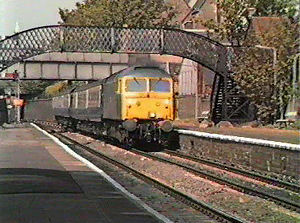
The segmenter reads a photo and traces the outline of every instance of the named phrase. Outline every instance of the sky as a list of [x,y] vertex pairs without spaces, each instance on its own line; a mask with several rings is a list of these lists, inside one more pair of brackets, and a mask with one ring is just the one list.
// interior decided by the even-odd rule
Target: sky
[[57,24],[60,19],[58,12],[58,8],[65,8],[70,9],[75,7],[75,3],[81,0],[0,0],[0,36],[9,35],[13,35],[17,21],[21,31],[29,29],[35,27],[47,25],[53,25]]

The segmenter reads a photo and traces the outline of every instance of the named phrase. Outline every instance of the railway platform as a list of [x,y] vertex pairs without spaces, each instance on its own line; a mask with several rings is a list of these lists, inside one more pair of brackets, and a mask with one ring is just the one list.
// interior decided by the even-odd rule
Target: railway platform
[[91,169],[84,163],[76,159],[64,150],[50,138],[29,125],[28,126],[16,128],[0,129],[0,222],[10,223],[14,222],[31,223],[39,223],[43,222],[60,223],[64,222],[71,223],[117,222],[128,223],[140,222],[147,223],[160,221],[151,213],[147,211],[131,199],[96,172]]

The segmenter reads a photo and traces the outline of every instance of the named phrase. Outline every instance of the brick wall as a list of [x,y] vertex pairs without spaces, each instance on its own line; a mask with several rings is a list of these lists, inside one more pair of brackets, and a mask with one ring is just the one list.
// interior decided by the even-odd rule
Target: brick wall
[[214,160],[231,165],[238,166],[248,169],[256,170],[265,173],[278,175],[291,177],[300,181],[300,152],[298,151],[288,149],[274,148],[257,145],[241,144],[213,139],[203,138],[193,136],[181,135],[179,136],[180,142],[180,146],[183,152],[196,156]]

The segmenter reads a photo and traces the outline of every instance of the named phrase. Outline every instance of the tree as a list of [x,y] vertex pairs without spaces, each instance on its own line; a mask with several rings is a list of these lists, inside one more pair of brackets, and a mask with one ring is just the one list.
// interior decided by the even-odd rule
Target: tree
[[73,88],[81,86],[86,84],[86,81],[61,81],[49,86],[46,88],[44,93],[46,97],[53,97],[58,95],[65,91],[67,91],[73,89]]
[[[206,21],[202,20],[198,21],[204,25],[208,30],[208,35],[213,38],[215,38],[220,41],[224,41],[228,42],[233,46],[242,46],[246,37],[251,24],[251,16],[282,16],[287,17],[292,20],[296,19],[296,16],[299,16],[298,0],[232,0],[216,0],[217,4],[218,12],[218,16],[222,19],[219,21],[210,20]],[[254,9],[254,15],[251,11]]]
[[47,87],[53,83],[53,81],[40,81],[36,80],[38,81],[21,81],[20,85],[20,89],[22,94],[29,94],[37,96],[38,95],[44,92],[44,91]]
[[48,96],[52,97],[55,96],[64,91],[68,88],[68,84],[65,80],[64,82],[59,82],[49,86],[45,89],[45,95]]
[[256,8],[255,16],[285,16],[291,19],[295,18],[296,15],[299,14],[299,8],[297,8],[299,4],[299,0],[262,0],[264,1],[258,0],[251,0],[250,3],[252,7]]
[[[257,107],[258,111],[258,118],[267,123],[272,122],[280,116],[281,108],[285,107],[291,95],[290,86],[290,76],[291,78],[293,56],[297,53],[299,36],[298,30],[299,24],[295,23],[296,9],[297,5],[295,0],[267,0],[263,1],[255,0],[217,0],[219,14],[221,18],[220,21],[201,21],[209,30],[211,36],[215,37],[224,42],[229,42],[231,46],[242,46],[245,48],[236,48],[241,52],[236,51],[235,58],[233,62],[234,71],[233,78]],[[286,16],[278,19],[280,21],[275,23],[265,32],[258,33],[254,30],[249,29],[251,26],[251,12],[254,7],[256,11],[253,15],[260,16]],[[276,53],[277,61],[274,62],[273,53]],[[257,49],[257,45],[264,46]]]
[[[272,122],[279,117],[281,111],[287,104],[292,94],[290,82],[291,81],[293,58],[296,54],[299,46],[297,29],[299,28],[297,24],[292,24],[288,21],[282,18],[280,23],[276,23],[266,32],[262,33],[259,35],[251,35],[246,41],[248,45],[262,45],[263,48],[252,47],[248,48],[238,56],[236,57],[235,66],[234,65],[235,71],[234,79],[245,92],[248,97],[255,103],[258,109],[258,115],[261,120],[267,123]],[[276,58],[273,58],[275,53]]]
[[86,0],[82,3],[76,3],[76,9],[71,10],[63,9],[59,9],[59,13],[64,24],[73,25],[85,25],[92,26],[113,27],[111,26],[120,27],[162,27],[174,25],[175,10],[171,5],[166,3],[162,0],[120,0],[116,1],[108,0]]
[[248,9],[250,7],[250,3],[246,0],[217,0],[217,5],[219,16],[221,17],[221,21],[208,20],[206,21],[202,20],[198,21],[203,24],[208,30],[208,35],[213,38],[215,38],[219,41],[227,41],[233,46],[241,46],[243,38],[244,39],[250,24],[250,17]]
[[[36,96],[42,93],[43,93],[46,88],[47,87],[53,83],[52,81],[21,81],[20,84],[20,88],[21,94],[25,94],[29,95]],[[0,90],[1,88],[6,89],[10,89],[12,93],[13,92],[16,93],[17,86],[17,82],[13,81],[0,81]]]

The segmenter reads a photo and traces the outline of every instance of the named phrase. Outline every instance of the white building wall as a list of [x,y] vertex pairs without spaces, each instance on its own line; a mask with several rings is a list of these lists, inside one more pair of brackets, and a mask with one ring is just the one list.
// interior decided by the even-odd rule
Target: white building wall
[[179,94],[182,95],[194,95],[196,94],[197,80],[197,63],[187,59],[184,59],[183,61],[179,75]]

